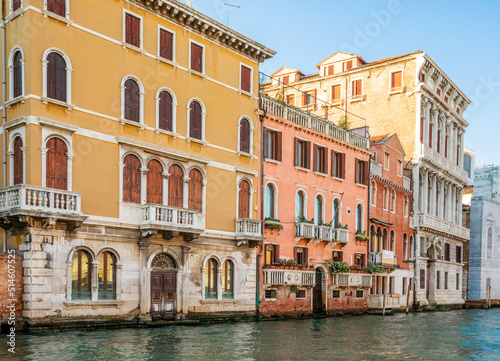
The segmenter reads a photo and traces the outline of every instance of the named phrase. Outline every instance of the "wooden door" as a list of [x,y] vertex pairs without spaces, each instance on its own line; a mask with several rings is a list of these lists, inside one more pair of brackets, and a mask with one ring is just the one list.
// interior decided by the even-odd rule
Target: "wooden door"
[[183,175],[184,177],[183,171],[181,167],[177,165],[172,165],[169,169],[170,176],[169,177],[169,185],[168,189],[169,195],[168,205],[171,206],[181,208],[183,207]]
[[175,317],[176,311],[176,271],[153,271],[151,274],[151,312],[152,318],[156,320],[161,319],[167,319]]
[[14,163],[14,185],[23,183],[23,152],[21,148],[23,147],[23,142],[21,138],[20,137],[16,137],[14,141],[14,155],[13,159]]
[[201,172],[196,169],[192,169],[189,174],[190,181],[189,179],[188,198],[189,196],[188,208],[192,210],[197,210],[198,212],[202,212],[203,206],[202,208],[203,202],[203,176]]
[[250,203],[250,185],[246,180],[242,180],[240,183],[239,188],[239,208],[238,217],[241,218],[248,218],[250,217],[249,213]]
[[161,163],[158,161],[153,159],[148,162],[147,185],[147,203],[158,204],[163,204],[163,169]]
[[52,138],[47,141],[46,168],[46,187],[56,189],[67,190],[67,148],[65,143],[60,138]]
[[319,312],[323,311],[322,290],[323,273],[320,269],[316,269],[315,278],[315,284],[313,290],[313,311],[315,312]]

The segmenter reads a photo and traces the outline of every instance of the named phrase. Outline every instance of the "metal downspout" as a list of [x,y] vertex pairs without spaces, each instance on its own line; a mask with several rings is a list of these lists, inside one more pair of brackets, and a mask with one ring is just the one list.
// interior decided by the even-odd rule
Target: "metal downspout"
[[[264,115],[259,115],[260,121],[260,135],[261,137],[260,146],[260,204],[261,233],[261,236],[264,237],[264,210],[263,206],[264,202],[264,159],[263,155],[264,143]],[[260,294],[259,290],[260,284],[260,258],[264,252],[264,248],[262,244],[261,252],[257,254],[256,261],[256,299],[257,315],[259,312],[259,300]],[[261,110],[265,113],[261,105],[261,94],[259,91],[259,110]]]
[[2,123],[3,155],[3,187],[5,188],[7,185],[7,180],[6,175],[7,171],[6,152],[6,131],[5,127],[6,119],[6,38],[5,15],[5,10],[6,2],[4,1],[2,5]]

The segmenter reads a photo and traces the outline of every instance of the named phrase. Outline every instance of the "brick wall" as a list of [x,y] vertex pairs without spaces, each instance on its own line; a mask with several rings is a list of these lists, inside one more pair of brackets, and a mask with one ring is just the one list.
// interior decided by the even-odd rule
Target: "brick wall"
[[363,294],[363,298],[356,298],[356,288],[345,288],[340,290],[340,298],[332,298],[332,292],[330,291],[328,295],[328,308],[327,312],[330,314],[335,314],[352,313],[350,312],[358,313],[365,312],[367,308],[367,300],[368,290],[364,290]]
[[288,316],[298,316],[312,314],[312,305],[311,301],[312,293],[312,289],[306,290],[306,299],[296,299],[296,292],[291,292],[290,287],[286,287],[277,289],[277,300],[267,300],[264,298],[265,292],[264,290],[261,291],[262,295],[259,308],[259,311],[265,318],[273,315]]
[[[10,299],[16,299],[15,306],[15,312],[16,316],[20,317],[22,313],[22,308],[23,304],[22,300],[23,286],[22,278],[23,274],[22,261],[22,257],[16,255],[14,259],[10,258],[11,261],[10,266],[15,265],[15,284],[8,283],[10,279],[9,274],[9,258],[7,254],[2,254],[0,257],[0,316],[2,323],[6,323],[10,313],[10,309],[6,307],[11,304]],[[9,293],[9,288],[13,285],[15,288],[15,296],[13,297]],[[15,263],[11,262],[15,259]],[[10,273],[12,273],[11,269]]]

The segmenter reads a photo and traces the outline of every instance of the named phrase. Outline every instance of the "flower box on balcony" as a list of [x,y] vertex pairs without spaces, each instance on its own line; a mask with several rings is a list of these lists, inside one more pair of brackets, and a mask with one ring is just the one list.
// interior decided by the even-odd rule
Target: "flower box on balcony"
[[265,220],[264,227],[267,229],[273,229],[282,230],[283,228],[283,224],[282,226],[279,219],[275,219],[271,217],[266,217]]
[[361,234],[357,234],[356,236],[356,240],[361,241],[368,241],[369,239],[370,238],[366,236]]
[[299,219],[298,222],[301,223],[314,224],[314,219],[310,220],[310,221],[306,219]]

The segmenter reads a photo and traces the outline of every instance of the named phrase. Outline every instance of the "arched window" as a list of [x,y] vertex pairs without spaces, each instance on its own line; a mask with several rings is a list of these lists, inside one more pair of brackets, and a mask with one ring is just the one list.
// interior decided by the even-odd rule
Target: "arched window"
[[323,206],[323,200],[321,196],[319,195],[317,195],[315,201],[315,224],[318,225],[322,224],[324,223]]
[[153,159],[148,162],[147,166],[148,170],[147,177],[147,203],[156,204],[163,204],[163,168],[161,164],[158,160]]
[[218,264],[216,260],[211,257],[207,262],[205,274],[205,299],[217,299],[217,288],[218,290],[217,284]]
[[391,230],[390,235],[390,251],[395,251],[395,231],[393,230]]
[[181,208],[183,207],[183,178],[184,174],[182,168],[178,165],[175,164],[169,167],[169,173],[168,188],[169,196],[168,205],[171,206]]
[[239,207],[238,218],[250,218],[250,195],[251,187],[249,182],[245,180],[242,180],[239,185]]
[[67,102],[67,70],[66,72],[67,65],[62,55],[55,52],[50,52],[47,57],[47,97],[53,99],[63,102]]
[[249,120],[245,118],[242,118],[240,122],[239,129],[239,151],[245,153],[250,154],[251,152],[251,129]]
[[410,235],[409,239],[410,239],[409,244],[410,250],[409,248],[410,259],[414,259],[414,244],[413,235]]
[[405,195],[404,200],[404,217],[408,217],[409,211],[409,200],[408,195]]
[[358,204],[356,208],[356,232],[359,233],[363,233],[364,231],[364,211],[363,206],[362,204]]
[[405,232],[403,235],[403,260],[407,260],[408,258],[408,242],[407,235]]
[[167,91],[160,91],[158,98],[158,128],[164,130],[172,132],[173,130],[173,104],[174,102],[171,94]]
[[124,164],[123,171],[123,202],[134,203],[141,204],[141,161],[135,155],[129,154],[124,158],[123,163]]
[[376,252],[381,252],[383,248],[382,239],[382,232],[381,227],[378,227],[377,230],[376,242],[377,244]]
[[23,95],[23,73],[22,58],[22,54],[19,50],[15,52],[13,59],[13,86],[12,90],[13,92],[11,96],[13,98],[15,98]]
[[306,216],[305,209],[305,199],[304,194],[301,190],[296,193],[296,220],[299,221],[304,220]]
[[269,182],[266,186],[265,193],[265,217],[268,218],[276,218],[276,213],[275,204],[276,198],[275,191],[275,187],[270,183]]
[[98,262],[98,299],[116,299],[116,258],[113,253],[109,252],[104,252],[99,255]]
[[383,195],[384,199],[383,208],[384,210],[388,210],[389,206],[389,190],[387,186],[384,186],[384,190]]
[[52,138],[47,141],[46,166],[46,187],[56,189],[67,190],[67,147],[63,140],[56,138]]
[[395,212],[396,210],[396,192],[393,188],[391,191],[391,212]]
[[24,183],[23,172],[23,152],[21,148],[23,147],[23,142],[21,138],[22,137],[16,137],[14,141],[13,147],[14,157],[13,155],[14,180],[13,185],[20,184]]
[[78,250],[74,252],[72,260],[72,292],[71,296],[72,300],[91,299],[91,258],[88,252],[83,250]]
[[383,231],[383,237],[382,235],[383,241],[383,250],[389,250],[388,240],[388,236],[387,229],[384,228]]
[[222,298],[225,299],[230,299],[234,298],[234,265],[232,261],[228,260],[227,259],[224,263],[223,269],[222,280]]
[[188,208],[193,210],[197,210],[199,212],[203,212],[203,174],[197,169],[192,169],[189,173],[189,184],[188,195],[189,199],[188,204]]
[[140,99],[141,95],[140,92],[140,88],[137,82],[133,79],[130,78],[125,81],[124,86],[124,119],[140,123]]
[[371,184],[371,204],[372,206],[376,206],[377,200],[377,186],[375,181],[372,181]]
[[334,228],[338,228],[341,224],[341,202],[339,198],[335,198],[333,202],[333,226]]
[[192,101],[190,105],[189,118],[189,137],[194,139],[203,140],[203,120],[202,107],[200,103],[196,101]]
[[487,258],[492,258],[493,252],[493,239],[492,228],[490,227],[488,228],[487,239]]

